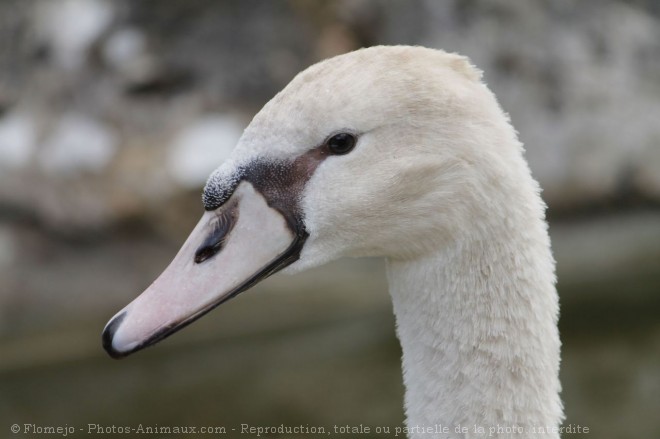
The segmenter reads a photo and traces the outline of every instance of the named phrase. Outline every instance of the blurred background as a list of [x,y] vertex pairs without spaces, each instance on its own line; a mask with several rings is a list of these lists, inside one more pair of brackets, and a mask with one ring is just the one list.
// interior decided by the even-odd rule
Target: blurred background
[[562,378],[567,422],[589,427],[595,438],[660,438],[660,20],[660,1],[570,0],[452,0],[248,1],[0,0],[0,436],[8,437],[10,424],[65,425],[226,425],[395,425],[403,421],[400,355],[382,262],[375,260],[342,261],[296,276],[277,275],[154,348],[117,363],[101,349],[100,333],[107,320],[152,282],[172,258],[202,212],[200,192],[207,175],[227,156],[251,117],[300,70],[321,59],[361,47],[380,44],[419,44],[463,53],[479,67],[520,133],[534,174],[544,188],[558,269],[563,347]]

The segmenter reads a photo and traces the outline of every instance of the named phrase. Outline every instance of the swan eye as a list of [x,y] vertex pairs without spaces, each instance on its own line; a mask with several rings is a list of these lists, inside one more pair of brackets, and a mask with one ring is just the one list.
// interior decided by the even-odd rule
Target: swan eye
[[351,151],[354,147],[356,143],[357,139],[353,134],[347,133],[339,133],[329,138],[326,142],[328,148],[331,153],[337,155],[341,155],[346,154]]

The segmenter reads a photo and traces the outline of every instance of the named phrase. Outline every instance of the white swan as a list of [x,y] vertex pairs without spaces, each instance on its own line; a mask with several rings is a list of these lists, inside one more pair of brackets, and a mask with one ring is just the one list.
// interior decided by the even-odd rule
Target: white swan
[[557,328],[558,302],[555,288],[554,268],[539,187],[530,174],[514,130],[493,95],[480,80],[480,73],[463,57],[422,47],[371,47],[327,60],[305,70],[263,108],[245,131],[230,160],[213,173],[204,189],[205,214],[167,270],[143,293],[110,321],[102,334],[105,350],[117,358],[157,342],[277,270],[299,271],[344,256],[386,256],[387,272],[403,354],[403,370],[408,433],[412,437],[481,437],[510,437],[521,438],[555,437],[562,417],[558,375],[560,345]]

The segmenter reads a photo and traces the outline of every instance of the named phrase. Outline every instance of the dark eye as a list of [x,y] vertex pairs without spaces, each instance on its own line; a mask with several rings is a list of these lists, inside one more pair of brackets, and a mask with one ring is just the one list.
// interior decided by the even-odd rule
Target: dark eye
[[339,133],[329,138],[326,143],[330,152],[336,155],[341,155],[346,154],[351,151],[354,147],[356,143],[357,139],[353,134],[345,133]]

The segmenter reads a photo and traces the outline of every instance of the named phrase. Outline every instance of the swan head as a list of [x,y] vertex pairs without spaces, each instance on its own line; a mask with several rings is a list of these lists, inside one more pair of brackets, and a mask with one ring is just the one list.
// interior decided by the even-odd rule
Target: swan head
[[364,49],[321,62],[302,72],[258,113],[243,134],[231,157],[210,176],[203,193],[205,213],[171,264],[151,286],[110,321],[103,332],[104,348],[114,357],[121,357],[157,342],[278,270],[299,271],[343,256],[383,256],[396,259],[416,257],[450,243],[468,227],[478,228],[468,219],[487,215],[489,189],[493,181],[505,184],[506,169],[522,161],[514,133],[492,94],[480,80],[480,74],[464,57],[432,49],[397,46]]

